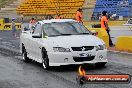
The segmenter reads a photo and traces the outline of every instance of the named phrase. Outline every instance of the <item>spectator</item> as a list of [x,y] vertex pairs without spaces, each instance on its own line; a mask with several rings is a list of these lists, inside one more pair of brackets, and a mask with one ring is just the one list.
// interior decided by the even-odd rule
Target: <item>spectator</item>
[[110,16],[112,15],[108,14],[108,20],[112,17]]
[[115,21],[116,20],[117,14],[113,14],[112,17]]
[[45,20],[48,20],[53,19],[53,16],[51,15],[46,15],[45,18]]
[[30,24],[35,25],[36,21],[33,17],[30,21]]
[[56,14],[58,15],[54,18],[57,19],[61,19],[63,18],[59,15],[61,14]]
[[95,16],[96,15],[92,14],[91,19],[91,21],[94,21],[95,20]]
[[12,32],[13,36],[17,37],[16,36],[16,28],[15,23],[15,19],[13,17],[12,22]]
[[110,31],[108,26],[108,22],[107,11],[103,11],[102,13],[101,24],[101,28],[103,28],[107,31],[109,38],[109,45],[112,46],[113,46],[112,40],[111,40],[109,32]]
[[97,20],[101,19],[100,18],[100,14],[98,12],[97,14]]
[[83,23],[82,20],[82,16],[83,18],[82,13],[83,12],[82,9],[79,8],[76,13],[75,18],[77,22]]
[[36,21],[34,18],[32,18],[29,23],[29,29],[31,30],[34,25],[35,25]]

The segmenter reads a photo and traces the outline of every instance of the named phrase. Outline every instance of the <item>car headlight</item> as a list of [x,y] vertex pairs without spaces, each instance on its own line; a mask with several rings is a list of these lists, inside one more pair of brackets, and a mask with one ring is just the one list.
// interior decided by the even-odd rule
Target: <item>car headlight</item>
[[101,45],[95,46],[96,47],[96,51],[101,50],[107,49],[106,48],[105,44]]
[[57,47],[53,47],[54,52],[71,52],[69,48]]

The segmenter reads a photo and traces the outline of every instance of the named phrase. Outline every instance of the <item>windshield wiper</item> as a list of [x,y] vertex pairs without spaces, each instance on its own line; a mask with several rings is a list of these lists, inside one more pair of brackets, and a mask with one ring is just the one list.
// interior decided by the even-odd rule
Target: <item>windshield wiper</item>
[[73,35],[71,34],[61,34],[59,35],[52,35],[48,36],[51,37],[62,36]]
[[49,36],[47,37],[54,37],[59,36],[61,35],[51,35]]
[[87,35],[91,33],[80,33],[78,34],[64,34],[56,35],[52,35],[48,36],[51,37],[62,36],[75,35],[81,35],[86,34]]
[[91,33],[78,33],[81,34],[86,34],[87,35]]
[[72,34],[60,34],[65,36],[66,35],[74,35]]

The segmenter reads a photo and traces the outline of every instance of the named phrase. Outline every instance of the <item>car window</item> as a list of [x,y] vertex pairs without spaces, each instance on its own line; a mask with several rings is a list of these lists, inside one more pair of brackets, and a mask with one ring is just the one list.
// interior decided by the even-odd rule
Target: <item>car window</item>
[[52,36],[56,35],[60,35],[60,33],[56,30],[55,29],[55,28],[50,25],[52,24],[47,24],[43,27],[45,27],[46,35],[54,35]]
[[29,24],[22,24],[22,31],[29,31],[30,29],[29,28]]
[[86,34],[90,34],[90,32],[81,24],[77,22],[56,22],[52,23],[48,23],[44,25],[44,33],[48,35],[49,36],[56,36],[67,35],[71,35]]
[[41,31],[42,27],[40,23],[37,23],[35,26],[34,33],[32,34],[37,34],[37,33],[41,34]]

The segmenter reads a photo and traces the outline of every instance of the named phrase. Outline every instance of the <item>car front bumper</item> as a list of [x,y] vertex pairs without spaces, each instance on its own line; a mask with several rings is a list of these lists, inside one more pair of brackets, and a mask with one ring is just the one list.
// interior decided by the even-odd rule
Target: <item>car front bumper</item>
[[[107,57],[107,50],[101,50],[94,52],[90,51],[80,52],[48,52],[49,61],[49,65],[51,66],[55,66],[68,65],[79,64],[94,63],[104,62],[108,62]],[[83,53],[84,55],[84,53],[89,54],[89,52],[92,56],[87,57],[83,56],[81,56],[79,55]]]

